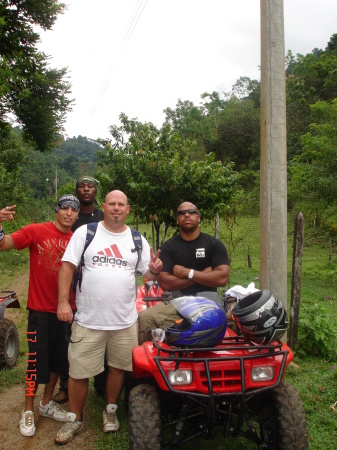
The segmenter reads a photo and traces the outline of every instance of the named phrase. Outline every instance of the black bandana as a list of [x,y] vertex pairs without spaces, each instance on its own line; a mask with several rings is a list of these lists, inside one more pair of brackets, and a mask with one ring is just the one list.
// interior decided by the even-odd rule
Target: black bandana
[[59,198],[55,208],[55,213],[57,212],[61,209],[70,208],[68,207],[75,209],[79,212],[80,206],[79,200],[72,194],[68,194],[63,196]]

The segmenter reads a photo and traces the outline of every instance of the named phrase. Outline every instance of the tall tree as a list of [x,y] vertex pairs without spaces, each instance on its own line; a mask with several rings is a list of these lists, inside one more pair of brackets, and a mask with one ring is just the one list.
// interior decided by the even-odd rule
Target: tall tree
[[40,35],[36,32],[37,27],[47,30],[51,29],[59,13],[64,11],[65,5],[55,0],[2,0],[0,6],[0,120],[8,123],[10,114],[14,114],[18,123],[23,127],[24,137],[28,142],[34,143],[40,151],[44,151],[55,144],[57,134],[61,132],[66,113],[70,110],[72,101],[68,97],[70,90],[70,84],[66,79],[67,72],[65,68],[58,70],[49,68],[48,57],[43,53],[38,51],[36,47]]
[[219,116],[224,109],[226,105],[226,101],[221,98],[219,93],[214,90],[211,94],[206,92],[201,95],[203,102],[202,108],[204,109],[204,112],[207,117],[210,124],[210,127],[212,131],[212,136],[216,135],[218,129],[219,123]]
[[7,124],[0,121],[0,176],[1,200],[0,209],[7,204],[13,204],[13,198],[17,203],[22,200],[23,192],[21,180],[19,174],[19,168],[24,156],[22,147],[18,143],[18,139],[13,134],[10,126]]
[[327,43],[326,52],[329,53],[333,51],[337,50],[337,34],[333,34],[330,38],[330,41]]
[[236,170],[240,170],[249,166],[253,157],[256,156],[256,150],[259,145],[260,123],[260,116],[259,109],[256,109],[252,100],[248,99],[239,99],[234,96],[228,101],[226,106],[219,116],[219,124],[217,132],[217,137],[210,143],[208,148],[216,154],[217,159],[226,162],[233,161]]
[[337,98],[330,103],[320,101],[311,106],[313,121],[310,125],[310,131],[302,137],[302,153],[294,157],[289,165],[289,199],[290,207],[301,203],[301,208],[304,213],[313,212],[321,214],[331,205],[336,205],[337,193],[337,131],[336,127],[337,119]]
[[193,102],[189,101],[183,101],[179,98],[175,109],[167,108],[163,111],[166,115],[164,126],[168,124],[170,127],[173,133],[178,133],[184,139],[188,139],[197,143],[194,149],[194,157],[201,158],[204,156],[206,150],[205,147],[205,141],[207,140],[210,131],[208,126],[208,122],[202,108],[195,106]]
[[309,126],[312,120],[310,106],[319,100],[330,101],[337,97],[337,51],[332,49],[336,38],[334,34],[331,38],[326,51],[315,49],[310,53],[304,56],[299,54],[294,59],[289,51],[287,60],[288,66],[286,71],[287,77],[286,85],[287,89],[287,126],[288,158],[290,159],[302,151],[302,147],[301,136],[309,131]]
[[100,155],[99,166],[97,177],[101,182],[102,190],[106,193],[112,189],[121,189],[126,193],[136,216],[148,223],[152,222],[156,231],[158,247],[160,226],[164,221],[167,230],[168,225],[176,226],[175,213],[178,204],[184,200],[188,200],[197,204],[205,220],[213,220],[216,213],[224,216],[232,195],[237,175],[232,169],[231,164],[226,166],[214,160],[214,154],[207,155],[203,160],[195,161],[193,155],[194,144],[189,140],[184,140],[177,134],[172,134],[169,126],[163,127],[160,131],[151,123],[143,123],[128,119],[125,115],[121,114],[120,118],[122,125],[118,127],[114,126],[110,128],[113,139],[112,144],[107,144],[105,153]]

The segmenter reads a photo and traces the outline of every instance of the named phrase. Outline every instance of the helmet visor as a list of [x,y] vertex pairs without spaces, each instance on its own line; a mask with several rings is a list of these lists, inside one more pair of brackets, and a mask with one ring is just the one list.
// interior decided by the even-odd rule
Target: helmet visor
[[206,298],[200,297],[192,297],[184,296],[170,301],[176,310],[179,315],[187,320],[192,324],[196,323],[199,317],[203,316],[205,312],[209,311],[214,311],[214,308],[217,304],[213,301]]

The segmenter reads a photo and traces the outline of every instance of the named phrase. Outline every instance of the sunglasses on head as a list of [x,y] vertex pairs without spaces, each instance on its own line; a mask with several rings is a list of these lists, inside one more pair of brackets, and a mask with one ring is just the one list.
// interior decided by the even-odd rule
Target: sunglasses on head
[[181,210],[177,211],[178,216],[182,216],[186,214],[187,212],[190,215],[198,214],[198,211],[195,209],[183,209],[185,210]]

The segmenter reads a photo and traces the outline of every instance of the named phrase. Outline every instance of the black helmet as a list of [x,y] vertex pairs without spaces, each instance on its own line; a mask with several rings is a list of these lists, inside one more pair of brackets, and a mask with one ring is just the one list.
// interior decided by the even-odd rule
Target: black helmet
[[222,341],[227,327],[227,321],[225,313],[219,304],[211,300],[201,297],[180,297],[170,301],[175,308],[178,314],[183,320],[179,323],[167,328],[165,331],[166,342],[170,345],[179,346],[212,346],[217,344]]
[[272,341],[279,339],[283,336],[286,331],[288,323],[286,312],[281,302],[268,290],[260,290],[244,297],[235,305],[232,312],[236,323],[241,333],[251,341],[257,344],[267,344]]

